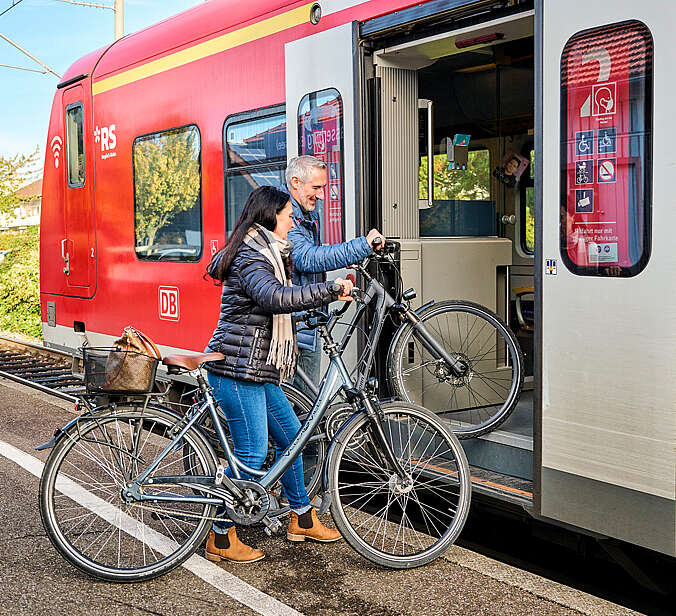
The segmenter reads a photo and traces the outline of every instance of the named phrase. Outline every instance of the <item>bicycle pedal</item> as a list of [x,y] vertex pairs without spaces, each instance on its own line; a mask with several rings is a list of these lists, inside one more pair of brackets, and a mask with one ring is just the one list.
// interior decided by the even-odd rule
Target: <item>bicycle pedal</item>
[[272,536],[279,533],[282,528],[282,523],[276,518],[270,518],[266,516],[263,521],[265,525],[264,530],[268,536]]

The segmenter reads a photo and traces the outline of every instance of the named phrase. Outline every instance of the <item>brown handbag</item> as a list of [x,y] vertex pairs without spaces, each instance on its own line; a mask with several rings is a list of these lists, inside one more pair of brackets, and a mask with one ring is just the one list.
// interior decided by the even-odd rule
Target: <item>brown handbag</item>
[[107,391],[123,391],[136,392],[151,391],[158,362],[162,357],[157,347],[149,337],[131,326],[126,326],[124,330],[122,336],[114,342],[115,349],[109,353],[105,368],[106,380],[101,389]]

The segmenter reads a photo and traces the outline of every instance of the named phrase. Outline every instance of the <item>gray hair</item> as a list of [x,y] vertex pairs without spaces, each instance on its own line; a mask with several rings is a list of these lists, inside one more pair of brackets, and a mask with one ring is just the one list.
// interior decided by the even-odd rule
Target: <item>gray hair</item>
[[286,169],[285,176],[287,187],[289,187],[291,178],[296,177],[304,183],[310,181],[311,170],[314,168],[327,169],[327,163],[313,156],[307,155],[303,155],[290,159]]

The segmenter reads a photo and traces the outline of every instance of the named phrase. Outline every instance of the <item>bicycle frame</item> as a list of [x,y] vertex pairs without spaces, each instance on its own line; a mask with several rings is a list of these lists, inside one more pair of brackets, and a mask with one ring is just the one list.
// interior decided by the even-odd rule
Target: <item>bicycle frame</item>
[[[139,489],[170,452],[175,449],[187,432],[208,412],[216,429],[219,441],[223,449],[235,479],[240,479],[243,472],[254,476],[262,487],[268,489],[276,483],[301,453],[319,424],[332,398],[332,394],[340,385],[350,390],[354,385],[343,362],[340,351],[332,354],[329,367],[322,381],[317,399],[294,439],[270,468],[264,471],[251,468],[237,458],[228,443],[226,435],[221,423],[217,405],[203,376],[198,369],[197,379],[205,398],[196,411],[188,414],[189,418],[169,444],[142,474],[128,484],[125,497],[139,501],[166,501],[177,502],[182,501],[220,505],[223,499],[204,496],[172,496],[159,494],[143,493]],[[201,486],[202,490],[209,492],[205,487],[217,485],[221,482],[238,497],[243,497],[242,492],[230,478],[222,472],[216,476],[191,477],[183,476],[153,477],[149,482],[164,484],[177,484]]]

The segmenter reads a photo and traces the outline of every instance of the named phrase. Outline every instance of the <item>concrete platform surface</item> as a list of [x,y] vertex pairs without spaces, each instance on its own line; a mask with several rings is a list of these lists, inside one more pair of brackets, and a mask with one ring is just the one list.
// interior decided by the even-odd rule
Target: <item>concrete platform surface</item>
[[344,542],[326,545],[288,542],[284,536],[268,537],[259,527],[241,529],[240,537],[265,551],[266,559],[250,565],[216,564],[204,560],[202,550],[184,566],[156,580],[140,584],[115,585],[91,579],[68,564],[51,545],[42,526],[37,505],[38,476],[48,452],[35,452],[34,446],[49,439],[55,429],[73,417],[72,405],[0,378],[0,616],[48,614],[89,615],[165,614],[170,616],[232,614],[381,616],[524,615],[613,615],[638,613],[456,546],[443,557],[426,566],[408,571],[385,570],[366,562]]

